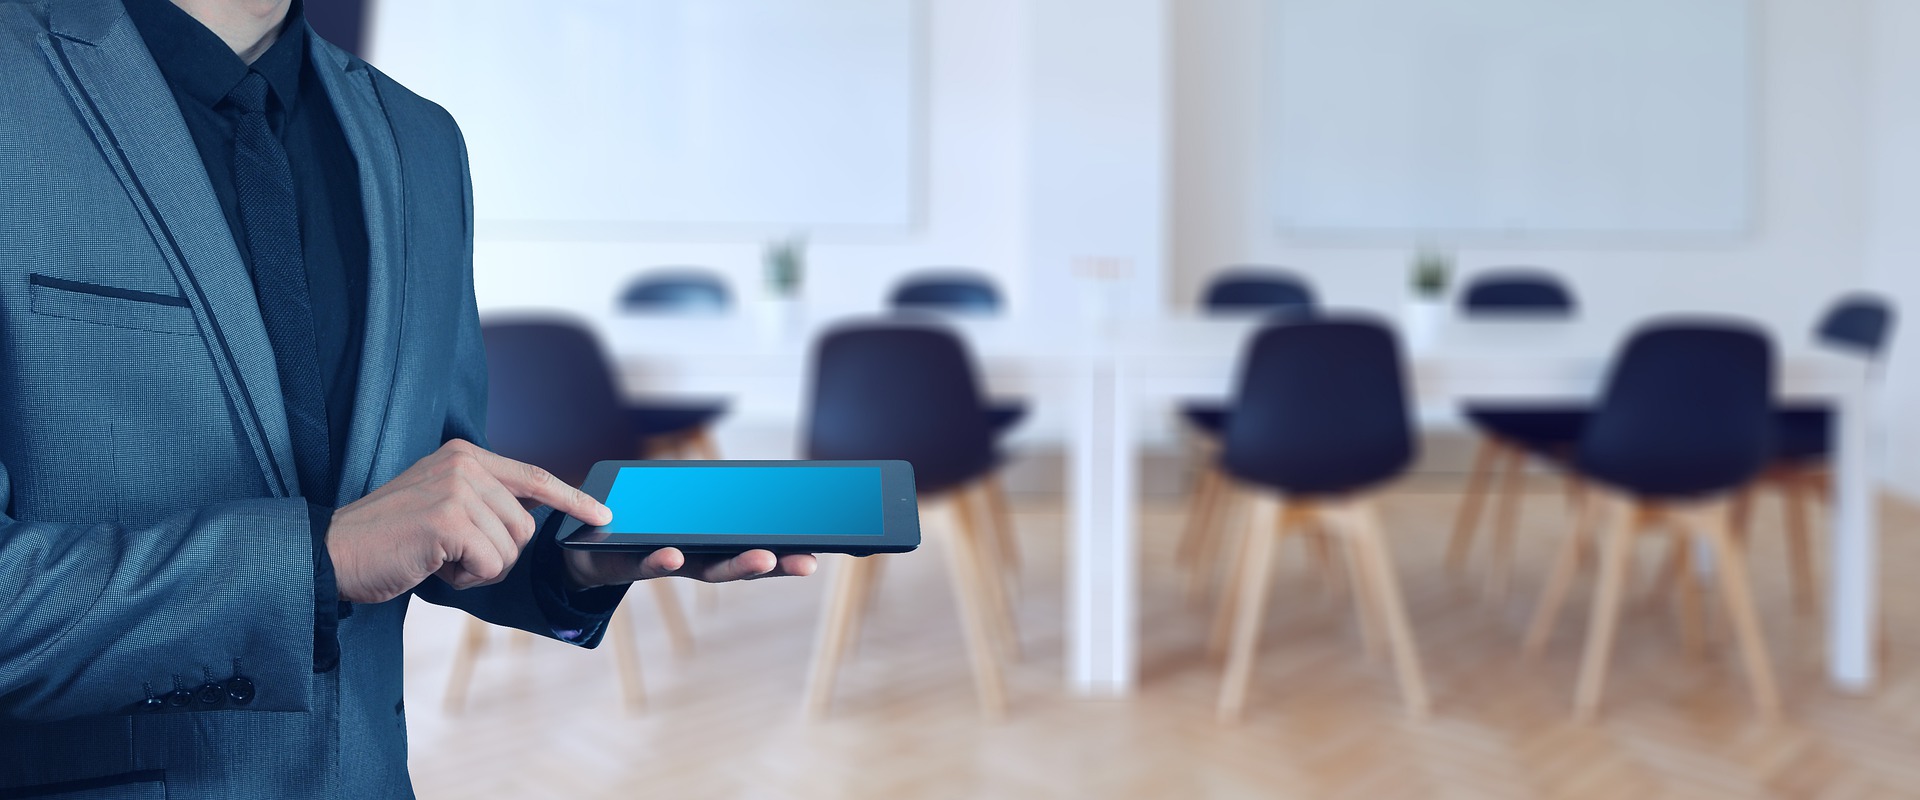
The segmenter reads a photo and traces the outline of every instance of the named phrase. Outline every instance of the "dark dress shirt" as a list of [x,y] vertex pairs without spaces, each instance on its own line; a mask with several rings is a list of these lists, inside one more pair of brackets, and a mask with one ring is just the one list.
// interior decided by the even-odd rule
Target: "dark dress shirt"
[[[249,66],[224,41],[169,0],[124,0],[124,5],[174,95],[243,260],[252,263],[232,172],[232,153],[237,111],[223,99],[251,70],[261,73],[269,85],[268,121],[287,154],[293,177],[303,258],[314,319],[315,342],[325,400],[333,478],[325,487],[302,487],[309,505],[315,569],[315,670],[326,671],[338,663],[337,620],[351,613],[351,606],[337,601],[337,588],[324,541],[339,497],[339,479],[359,376],[367,299],[369,245],[356,160],[307,51],[308,27],[300,0],[293,0],[278,39]],[[561,638],[575,640],[607,620],[623,591],[565,592],[565,566],[556,543],[541,535],[526,555],[539,571],[536,592],[542,610]]]

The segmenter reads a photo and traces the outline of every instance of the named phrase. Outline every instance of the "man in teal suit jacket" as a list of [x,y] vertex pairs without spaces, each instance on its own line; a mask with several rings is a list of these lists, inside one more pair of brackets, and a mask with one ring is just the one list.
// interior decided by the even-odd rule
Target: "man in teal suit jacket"
[[[170,88],[120,0],[0,0],[0,797],[177,798],[409,797],[401,681],[401,624],[410,594],[487,620],[593,647],[627,582],[670,575],[719,580],[812,572],[813,557],[754,552],[697,562],[669,548],[644,558],[564,553],[535,533],[552,509],[604,520],[606,509],[539,470],[484,450],[485,368],[472,284],[472,197],[459,129],[443,110],[312,34],[284,0],[173,0],[246,60],[284,36],[299,36],[352,155],[365,234],[365,315],[334,504],[317,511],[302,488],[281,369],[252,272]],[[337,642],[337,662],[317,654]]]

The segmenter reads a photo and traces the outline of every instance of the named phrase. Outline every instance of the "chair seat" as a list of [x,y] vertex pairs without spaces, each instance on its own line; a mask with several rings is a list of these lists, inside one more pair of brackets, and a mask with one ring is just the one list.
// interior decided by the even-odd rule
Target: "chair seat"
[[1002,437],[1009,431],[1023,421],[1028,411],[1028,404],[1022,400],[1008,400],[1006,401],[994,401],[988,404],[986,411],[988,419],[988,427],[996,439]]
[[727,404],[723,401],[689,401],[685,402],[650,402],[627,407],[627,412],[637,435],[644,439],[692,432],[710,424],[726,412]]
[[1565,452],[1580,440],[1591,414],[1587,407],[1560,405],[1481,405],[1468,405],[1463,411],[1470,422],[1487,435],[1537,453]]
[[1198,432],[1213,438],[1218,438],[1223,435],[1231,412],[1225,402],[1217,401],[1191,401],[1181,405],[1181,413],[1185,420]]
[[1830,409],[1813,407],[1789,408],[1776,411],[1774,437],[1776,459],[1788,462],[1807,462],[1825,460],[1832,453],[1832,413]]

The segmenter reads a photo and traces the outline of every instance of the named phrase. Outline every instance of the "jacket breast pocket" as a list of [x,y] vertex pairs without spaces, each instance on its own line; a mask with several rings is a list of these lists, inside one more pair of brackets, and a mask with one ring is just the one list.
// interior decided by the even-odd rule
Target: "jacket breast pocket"
[[38,314],[121,328],[194,337],[200,333],[192,312],[183,297],[75,281],[33,273],[30,277],[31,310]]

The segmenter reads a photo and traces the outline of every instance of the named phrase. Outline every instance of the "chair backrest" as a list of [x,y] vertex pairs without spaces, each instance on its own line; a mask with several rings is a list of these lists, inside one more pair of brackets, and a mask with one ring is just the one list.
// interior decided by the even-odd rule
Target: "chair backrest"
[[1736,489],[1759,473],[1772,457],[1774,361],[1772,344],[1764,332],[1746,323],[1723,320],[1690,320],[1653,323],[1632,334],[1613,364],[1600,403],[1579,445],[1577,464],[1581,473],[1643,496],[1688,498]]
[[1224,438],[1223,468],[1239,479],[1296,494],[1314,495],[1353,491],[1397,475],[1413,458],[1415,448],[1404,385],[1403,366],[1397,338],[1389,327],[1377,321],[1355,317],[1285,320],[1265,326],[1254,335],[1243,358],[1237,393]]
[[1823,317],[1816,331],[1817,338],[1822,344],[1856,351],[1871,358],[1877,358],[1883,351],[1896,321],[1896,315],[1890,302],[1884,298],[1873,294],[1859,293],[1843,297],[1834,304]]
[[634,457],[637,444],[598,343],[586,327],[568,320],[489,322],[481,326],[488,368],[488,446],[502,455],[539,466],[573,485],[583,481],[593,464],[602,460]]
[[628,313],[661,314],[716,315],[727,312],[732,306],[732,296],[724,280],[712,271],[690,267],[673,267],[651,271],[630,283],[621,296],[621,310]]
[[1003,300],[999,290],[988,276],[960,270],[941,270],[924,272],[907,278],[894,288],[889,304],[897,310],[922,310],[968,316],[994,316],[1003,312]]
[[1202,311],[1211,315],[1288,312],[1310,315],[1315,310],[1317,302],[1311,286],[1300,276],[1282,269],[1256,266],[1238,266],[1222,271],[1211,280],[1202,298]]
[[1501,316],[1555,317],[1573,316],[1577,309],[1576,297],[1560,278],[1542,270],[1523,268],[1505,268],[1481,273],[1472,278],[1462,293],[1459,304],[1463,315],[1470,317]]
[[995,456],[982,396],[970,358],[960,338],[951,331],[936,325],[893,322],[846,323],[824,334],[815,347],[806,449],[807,458],[838,460],[900,459],[912,463],[918,488],[924,492],[937,492],[963,483],[993,468]]

